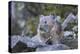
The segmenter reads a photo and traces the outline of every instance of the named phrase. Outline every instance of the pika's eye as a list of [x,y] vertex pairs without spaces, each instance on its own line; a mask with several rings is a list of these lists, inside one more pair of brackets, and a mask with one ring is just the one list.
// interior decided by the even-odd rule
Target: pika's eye
[[48,21],[44,21],[45,25],[47,22]]

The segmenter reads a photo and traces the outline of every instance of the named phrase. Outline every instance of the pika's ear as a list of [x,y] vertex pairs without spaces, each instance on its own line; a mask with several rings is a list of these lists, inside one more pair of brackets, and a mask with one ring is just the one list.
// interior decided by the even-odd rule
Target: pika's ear
[[51,18],[55,16],[51,14],[49,15]]
[[57,22],[61,22],[61,17],[60,16],[56,16],[56,20]]
[[39,18],[41,18],[45,15],[40,15]]
[[50,14],[49,16],[54,20],[55,18],[55,16]]
[[49,16],[53,16],[51,13]]

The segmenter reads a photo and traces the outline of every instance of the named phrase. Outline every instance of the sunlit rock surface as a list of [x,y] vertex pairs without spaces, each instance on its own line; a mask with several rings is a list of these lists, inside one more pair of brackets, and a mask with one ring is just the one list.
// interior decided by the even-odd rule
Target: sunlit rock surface
[[42,46],[46,45],[46,44],[39,42],[38,38],[37,41],[34,37],[33,39],[29,37],[25,36],[11,36],[11,48],[13,48],[19,41],[25,44],[26,44],[27,47],[32,47],[33,48],[37,47],[41,45]]
[[67,16],[67,17],[62,24],[63,31],[66,27],[67,27],[68,23],[72,22],[72,21],[77,19],[76,16],[71,13]]
[[64,50],[69,49],[69,47],[65,45],[61,44],[55,44],[53,45],[48,45],[43,47],[39,47],[35,50],[38,51],[47,51],[60,50]]

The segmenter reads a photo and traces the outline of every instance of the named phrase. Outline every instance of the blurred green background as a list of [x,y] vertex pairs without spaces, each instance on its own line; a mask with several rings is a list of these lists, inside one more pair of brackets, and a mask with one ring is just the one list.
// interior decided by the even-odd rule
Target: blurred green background
[[[24,34],[28,36],[33,36],[37,34],[37,28],[39,21],[39,16],[42,15],[48,15],[52,14],[53,15],[57,15],[61,16],[61,24],[63,22],[70,12],[72,12],[75,16],[77,14],[78,10],[78,6],[76,5],[67,5],[63,4],[65,5],[61,4],[55,4],[43,3],[39,3],[25,2],[19,2],[15,1],[17,2],[13,1],[15,2],[10,2],[11,6],[10,5],[11,9],[11,14],[12,12],[11,17],[11,35],[21,35],[23,30],[24,30]],[[66,30],[70,30],[74,25],[78,25],[77,24],[75,21],[74,23],[70,23],[68,27],[70,29],[64,29]],[[25,22],[25,25],[22,27],[18,26],[22,23],[18,23],[18,21],[23,22],[21,21]]]

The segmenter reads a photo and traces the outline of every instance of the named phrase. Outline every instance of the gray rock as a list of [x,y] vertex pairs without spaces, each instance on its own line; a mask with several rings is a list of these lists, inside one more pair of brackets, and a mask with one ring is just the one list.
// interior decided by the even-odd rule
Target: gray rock
[[72,31],[64,31],[64,38],[72,39],[76,39],[76,34]]
[[62,44],[56,44],[52,45],[48,45],[43,47],[39,47],[35,50],[38,51],[47,51],[60,50],[64,50],[71,49],[67,46]]
[[21,36],[15,35],[16,36],[11,36],[11,48],[13,48],[19,41],[25,44],[26,44],[27,47],[31,47],[34,48],[40,46],[42,46],[47,45],[38,41],[36,41],[33,39],[29,37],[25,36]]
[[12,39],[8,41],[11,41],[11,48],[12,48],[20,41],[19,37],[21,36],[19,36],[13,35],[15,36],[10,36],[11,38]]
[[62,28],[63,30],[67,27],[68,23],[72,22],[72,21],[77,19],[76,16],[71,13],[67,16],[67,17],[62,24]]
[[74,31],[78,31],[78,26],[75,26],[71,29]]

